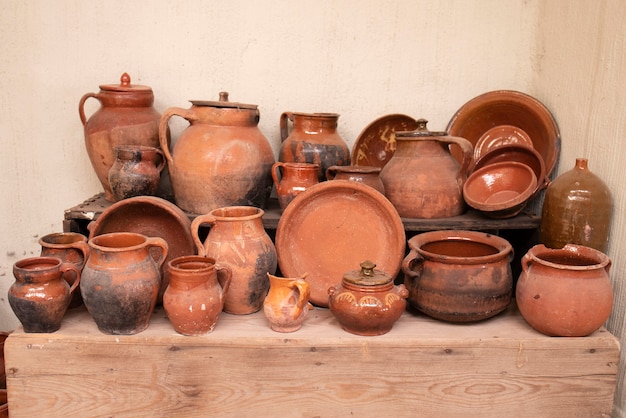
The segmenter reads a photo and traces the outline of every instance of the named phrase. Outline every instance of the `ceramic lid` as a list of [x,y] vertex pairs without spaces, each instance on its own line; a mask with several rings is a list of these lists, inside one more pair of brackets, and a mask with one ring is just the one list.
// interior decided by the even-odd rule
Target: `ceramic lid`
[[369,260],[365,260],[360,264],[361,270],[353,270],[344,274],[343,280],[346,282],[363,286],[375,286],[387,284],[393,281],[393,277],[380,270],[375,270],[376,264]]
[[206,106],[223,108],[253,109],[251,110],[257,109],[258,106],[253,104],[246,104],[235,102],[230,102],[228,96],[228,92],[220,92],[218,101],[191,100],[190,101],[193,105],[198,106]]
[[123,92],[149,93],[153,91],[149,86],[141,85],[135,85],[131,84],[131,78],[128,73],[124,72],[120,78],[120,84],[117,85],[111,84],[100,85],[100,89],[104,91]]
[[447,132],[443,131],[429,131],[426,126],[429,121],[425,119],[421,118],[417,120],[417,126],[416,130],[410,131],[399,131],[395,132],[396,138],[401,137],[409,138],[422,137],[439,137],[448,136]]

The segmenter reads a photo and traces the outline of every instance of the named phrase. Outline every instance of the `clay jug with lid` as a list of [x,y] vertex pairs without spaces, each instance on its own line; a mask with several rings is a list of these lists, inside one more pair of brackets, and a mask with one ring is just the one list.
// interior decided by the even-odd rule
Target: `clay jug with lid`
[[318,183],[318,179],[319,165],[306,163],[284,163],[279,161],[274,164],[272,168],[272,176],[276,189],[278,201],[281,209],[284,210],[291,201],[299,194],[308,188]]
[[587,246],[605,252],[608,245],[612,211],[612,199],[610,190],[602,180],[588,169],[588,160],[583,158],[577,158],[573,168],[557,177],[546,189],[542,211],[542,217],[540,229],[540,242],[551,248],[560,248],[569,243]]
[[[318,178],[320,182],[326,180],[326,170],[330,167],[336,165],[350,165],[350,152],[346,143],[338,133],[337,128],[339,115],[334,113],[311,113],[283,112],[280,118],[280,128],[282,144],[279,153],[279,161],[285,162],[311,163],[320,165]],[[292,129],[289,133],[288,121],[292,122]]]
[[161,172],[165,165],[165,159],[161,150],[153,147],[149,147],[141,145],[123,145],[115,148],[115,152],[116,160],[109,172],[109,181],[115,200],[118,201],[132,197],[139,196],[149,196],[156,195],[158,190]]
[[268,273],[270,284],[270,288],[268,293],[263,302],[263,312],[269,323],[272,330],[285,333],[294,332],[300,329],[312,305],[309,304],[310,290],[309,283],[305,281],[306,274],[301,277],[295,278],[280,277]]
[[[396,150],[393,156],[384,167],[380,175],[385,191],[385,195],[393,204],[401,217],[412,218],[445,218],[460,215],[465,211],[465,204],[462,193],[463,187],[472,158],[473,147],[469,141],[463,138],[448,136],[446,132],[431,132],[426,127],[427,121],[421,118],[418,122],[418,129],[414,131],[395,132]],[[463,158],[460,166],[449,150],[452,145],[458,146],[462,150]]]
[[[79,115],[84,128],[84,135],[87,152],[95,172],[105,191],[105,198],[109,201],[115,201],[108,177],[109,172],[115,161],[114,148],[121,145],[142,145],[154,147],[159,147],[159,122],[161,115],[153,108],[154,96],[152,89],[147,86],[132,84],[130,76],[125,72],[121,77],[121,82],[117,85],[113,84],[101,85],[99,93],[88,93],[82,96],[79,103]],[[90,97],[99,101],[101,106],[88,120],[85,113],[85,103]]]
[[[221,207],[241,205],[247,205],[264,208],[272,187],[271,168],[275,161],[273,152],[267,139],[258,128],[260,115],[257,105],[230,102],[226,92],[220,92],[219,101],[191,101],[192,105],[189,109],[174,107],[167,109],[161,117],[159,128],[159,137],[162,149],[167,160],[175,202],[179,207],[188,212],[198,214],[204,214]],[[172,116],[178,116],[187,120],[191,124],[180,134],[171,152],[167,144],[168,122]]]
[[384,195],[385,193],[383,184],[380,178],[380,172],[382,171],[381,167],[348,165],[349,166],[332,166],[327,169],[326,174],[327,180],[347,180],[362,183],[372,187]]

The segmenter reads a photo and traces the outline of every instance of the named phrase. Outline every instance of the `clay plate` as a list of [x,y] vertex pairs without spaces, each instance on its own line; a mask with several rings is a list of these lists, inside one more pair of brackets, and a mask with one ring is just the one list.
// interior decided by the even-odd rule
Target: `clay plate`
[[343,275],[365,260],[371,260],[376,264],[376,268],[394,277],[398,274],[405,251],[405,231],[400,217],[391,203],[381,194],[374,189],[366,185],[346,180],[335,180],[316,184],[298,195],[285,210],[279,221],[276,233],[276,246],[279,266],[282,274],[287,277],[299,277],[306,273],[311,290],[310,301],[317,306],[327,307],[330,287],[342,282]]
[[501,125],[490,129],[481,136],[477,142],[474,149],[474,161],[478,160],[481,156],[490,151],[503,145],[518,144],[533,147],[532,141],[526,132],[516,126],[506,125]]
[[402,114],[391,114],[379,118],[369,124],[360,134],[356,140],[352,150],[351,161],[353,165],[366,166],[383,167],[392,157],[395,150],[395,139],[392,134],[397,131],[412,131],[416,129],[418,125],[416,120],[409,116]]

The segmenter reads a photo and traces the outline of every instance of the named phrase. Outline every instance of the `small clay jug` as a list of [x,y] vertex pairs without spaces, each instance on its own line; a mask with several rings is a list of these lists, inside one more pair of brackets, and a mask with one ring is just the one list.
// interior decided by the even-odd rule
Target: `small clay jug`
[[99,235],[89,239],[90,254],[83,269],[81,291],[84,303],[99,329],[105,334],[136,334],[146,329],[157,300],[161,279],[160,269],[168,253],[168,243],[160,237],[147,237],[141,234],[128,232],[115,232]]
[[[51,333],[60,329],[62,320],[71,300],[71,295],[79,285],[81,278],[80,270],[72,263],[65,263],[57,257],[33,257],[17,261],[13,266],[13,272],[15,279],[8,292],[8,297],[11,308],[27,333]],[[74,278],[71,288],[63,277],[67,273],[72,274]]]
[[290,163],[276,162],[272,168],[272,176],[276,190],[279,204],[281,209],[284,210],[294,197],[308,188],[318,183],[318,179],[319,165],[306,163]]
[[[85,144],[89,158],[99,180],[104,188],[106,201],[116,201],[108,179],[109,172],[115,161],[115,147],[122,145],[142,145],[154,147],[159,147],[159,122],[161,115],[153,108],[154,96],[152,89],[147,86],[131,84],[131,76],[126,73],[121,75],[120,84],[100,85],[100,93],[88,93],[82,96],[79,103],[79,115],[84,128]],[[90,97],[99,101],[101,106],[88,120],[85,113],[85,103]]]
[[[82,271],[85,262],[89,255],[90,250],[87,241],[87,237],[81,234],[73,232],[60,232],[45,235],[38,240],[41,247],[41,251],[40,255],[46,257],[58,257],[64,262],[71,263],[75,265],[79,271]],[[74,308],[82,305],[82,299],[80,289],[76,291],[72,292],[72,299],[68,308]],[[64,275],[70,286],[73,285],[75,278],[73,275]]]
[[116,160],[109,172],[108,178],[115,200],[119,201],[130,197],[147,195],[150,196],[156,195],[159,187],[161,172],[165,165],[165,159],[162,151],[156,148],[139,145],[123,145],[115,148],[115,152]]
[[383,168],[371,166],[362,166],[351,165],[347,166],[332,166],[327,169],[326,174],[326,180],[346,180],[358,182],[365,184],[375,189],[384,195],[385,193],[384,186],[380,178],[380,173]]
[[272,330],[285,333],[294,332],[300,329],[309,311],[312,307],[309,303],[310,290],[309,283],[305,281],[306,274],[299,278],[288,278],[275,276],[268,273],[270,284],[270,288],[263,304],[263,310]]
[[223,267],[215,263],[215,260],[207,257],[193,256],[181,256],[169,261],[170,280],[163,296],[163,306],[170,322],[176,331],[181,334],[191,336],[208,334],[213,330],[223,309],[224,300],[233,274],[229,267]]
[[[417,131],[395,132],[396,152],[384,167],[380,175],[385,191],[385,195],[393,204],[401,217],[430,219],[431,218],[446,218],[461,215],[465,210],[465,204],[462,193],[463,187],[472,158],[473,147],[469,141],[463,138],[448,136],[446,132],[431,132],[426,127],[427,121],[419,118]],[[460,167],[450,150],[451,145],[458,146],[462,152],[463,158]]]
[[516,301],[521,314],[531,327],[540,332],[549,336],[582,337],[589,335],[601,327],[608,319],[611,313],[613,304],[613,291],[609,275],[611,260],[603,253],[590,247],[571,244],[566,244],[562,249],[552,249],[540,244],[531,248],[521,259],[522,269],[516,288]]
[[[280,118],[280,129],[282,143],[279,152],[279,161],[286,162],[312,163],[319,165],[318,180],[321,182],[325,180],[326,171],[329,167],[337,165],[350,165],[350,152],[346,143],[337,131],[339,115],[334,113],[313,113],[283,112]],[[292,129],[289,133],[288,121],[292,122]]]
[[558,176],[548,187],[545,194],[542,211],[542,217],[540,229],[540,242],[550,248],[561,248],[568,243],[588,246],[602,252],[606,252],[608,245],[612,213],[612,199],[610,190],[602,180],[588,169],[588,160],[583,158],[577,158],[574,168]]
[[361,269],[350,271],[344,274],[342,282],[328,289],[329,297],[329,308],[343,329],[353,334],[369,336],[380,335],[387,333],[392,329],[394,323],[400,318],[406,307],[406,299],[409,295],[408,291],[403,284],[395,286],[393,282],[394,278],[381,270],[375,270],[376,265],[372,261],[366,260],[360,264]]
[[[277,266],[277,255],[275,246],[263,227],[262,218],[264,211],[259,208],[248,206],[235,206],[216,209],[207,214],[198,216],[192,221],[191,233],[198,250],[198,255],[215,259],[220,265],[230,267],[232,271],[232,279],[224,305],[224,311],[233,314],[250,314],[260,310],[270,285],[267,273],[275,274]],[[212,225],[203,244],[200,238],[200,227],[204,224]]]

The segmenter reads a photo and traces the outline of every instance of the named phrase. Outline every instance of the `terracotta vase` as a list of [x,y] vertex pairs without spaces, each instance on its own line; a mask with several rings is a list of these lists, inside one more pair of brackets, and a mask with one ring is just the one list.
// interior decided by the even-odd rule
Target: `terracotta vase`
[[588,169],[588,159],[578,158],[573,169],[566,172],[557,177],[546,189],[542,211],[542,217],[540,229],[540,242],[551,248],[560,248],[569,243],[587,246],[602,252],[606,252],[608,245],[612,214],[612,199],[610,190],[602,180]]
[[[334,113],[309,113],[283,112],[280,118],[280,128],[282,144],[279,153],[279,161],[284,162],[312,163],[319,165],[318,180],[321,182],[325,180],[326,171],[329,167],[337,165],[350,165],[350,152],[346,143],[338,133],[337,128],[339,115]],[[288,120],[292,122],[292,129],[289,133]]]
[[361,263],[361,269],[348,272],[344,275],[342,282],[328,289],[329,297],[329,308],[343,329],[353,334],[371,336],[384,334],[389,332],[405,310],[408,292],[403,284],[394,286],[393,277],[380,270],[375,270],[376,265],[368,260]]
[[[85,262],[89,255],[90,250],[87,241],[87,237],[81,234],[73,232],[62,232],[47,234],[39,239],[41,250],[40,256],[49,257],[58,257],[64,262],[71,263],[75,265],[79,271],[82,271]],[[68,308],[74,308],[82,305],[82,299],[80,289],[76,291],[72,292],[72,299]],[[63,276],[70,286],[73,285],[75,278],[72,274]]]
[[156,148],[139,145],[123,145],[115,148],[115,162],[111,168],[108,175],[109,181],[115,200],[119,201],[127,198],[146,195],[151,196],[156,195],[159,187],[161,172],[165,165],[165,159],[162,151]]
[[572,244],[568,244],[560,249],[552,249],[540,244],[531,248],[522,258],[522,270],[516,288],[516,301],[521,314],[531,327],[542,333],[550,336],[581,337],[589,335],[601,327],[608,319],[611,313],[613,304],[613,291],[609,275],[611,261],[604,253],[589,247]]
[[[257,106],[232,102],[228,101],[228,93],[222,92],[218,102],[202,101],[192,101],[192,107],[188,109],[173,107],[166,110],[160,120],[159,136],[169,169],[176,204],[185,211],[197,214],[204,214],[221,207],[241,205],[264,207],[272,188],[271,168],[275,161],[273,152],[268,141],[258,128],[260,115]],[[171,153],[168,147],[167,142],[168,121],[175,115],[187,120],[190,124],[178,138]]]
[[358,166],[351,165],[347,166],[332,166],[327,169],[326,174],[326,180],[346,180],[358,182],[370,186],[384,195],[385,193],[384,186],[380,178],[380,173],[383,168],[371,166]]
[[276,162],[272,168],[272,176],[276,189],[278,201],[281,209],[284,210],[294,197],[308,188],[318,183],[318,179],[319,165],[306,163],[290,163]]
[[[448,136],[445,132],[431,132],[426,129],[427,120],[422,119],[418,121],[418,130],[407,132],[395,132],[396,152],[384,167],[380,175],[385,191],[386,196],[396,208],[401,217],[412,218],[446,218],[460,215],[466,211],[462,191],[472,157],[472,144],[464,138]],[[451,144],[457,146],[462,150],[463,160],[460,166],[452,155],[450,149]]]
[[[198,216],[192,221],[191,230],[193,238],[198,250],[198,255],[213,258],[221,265],[230,267],[232,271],[232,279],[224,305],[224,311],[233,314],[250,314],[260,310],[269,288],[269,280],[266,273],[274,274],[277,267],[277,255],[275,246],[263,227],[262,218],[264,211],[256,207],[244,206],[236,206],[216,209],[207,214]],[[200,238],[199,229],[204,224],[212,225],[203,244]]]
[[[154,147],[159,147],[159,134],[158,130],[160,115],[153,107],[154,97],[152,89],[147,86],[131,84],[131,77],[125,72],[121,77],[120,85],[100,85],[100,93],[88,93],[82,96],[79,103],[79,115],[84,128],[85,143],[88,155],[95,172],[105,191],[105,198],[109,201],[115,201],[108,177],[109,172],[115,161],[114,148],[121,145],[142,145]],[[99,101],[101,106],[88,120],[85,113],[85,103],[90,97]]]
[[[17,261],[13,266],[13,272],[15,279],[8,292],[8,297],[11,308],[27,333],[49,333],[57,331],[61,326],[61,322],[70,303],[72,294],[79,285],[81,278],[81,274],[78,268],[70,263],[65,263],[57,257],[33,257]],[[64,274],[72,274],[75,278],[71,287],[64,278]]]
[[288,278],[275,276],[268,273],[270,284],[270,288],[263,304],[263,310],[272,330],[285,333],[294,332],[301,328],[311,306],[309,303],[310,290],[309,285],[305,280],[306,275],[300,278]]
[[408,302],[415,308],[430,317],[451,322],[471,322],[490,318],[505,310],[509,306],[512,296],[512,274],[510,262],[513,256],[513,249],[509,242],[500,237],[485,232],[453,230],[444,230],[422,233],[408,240],[410,250],[401,267],[405,275],[404,282],[409,292]]
[[128,232],[114,232],[99,235],[89,239],[90,255],[83,269],[81,291],[84,303],[99,329],[105,334],[136,334],[146,329],[157,300],[161,279],[160,269],[168,253],[168,243],[160,237],[147,237],[141,234]]
[[232,276],[232,271],[227,267],[222,267],[211,258],[196,256],[182,256],[169,261],[170,282],[163,296],[163,305],[169,320],[176,331],[181,334],[190,336],[208,334],[213,330],[222,311],[225,298]]

